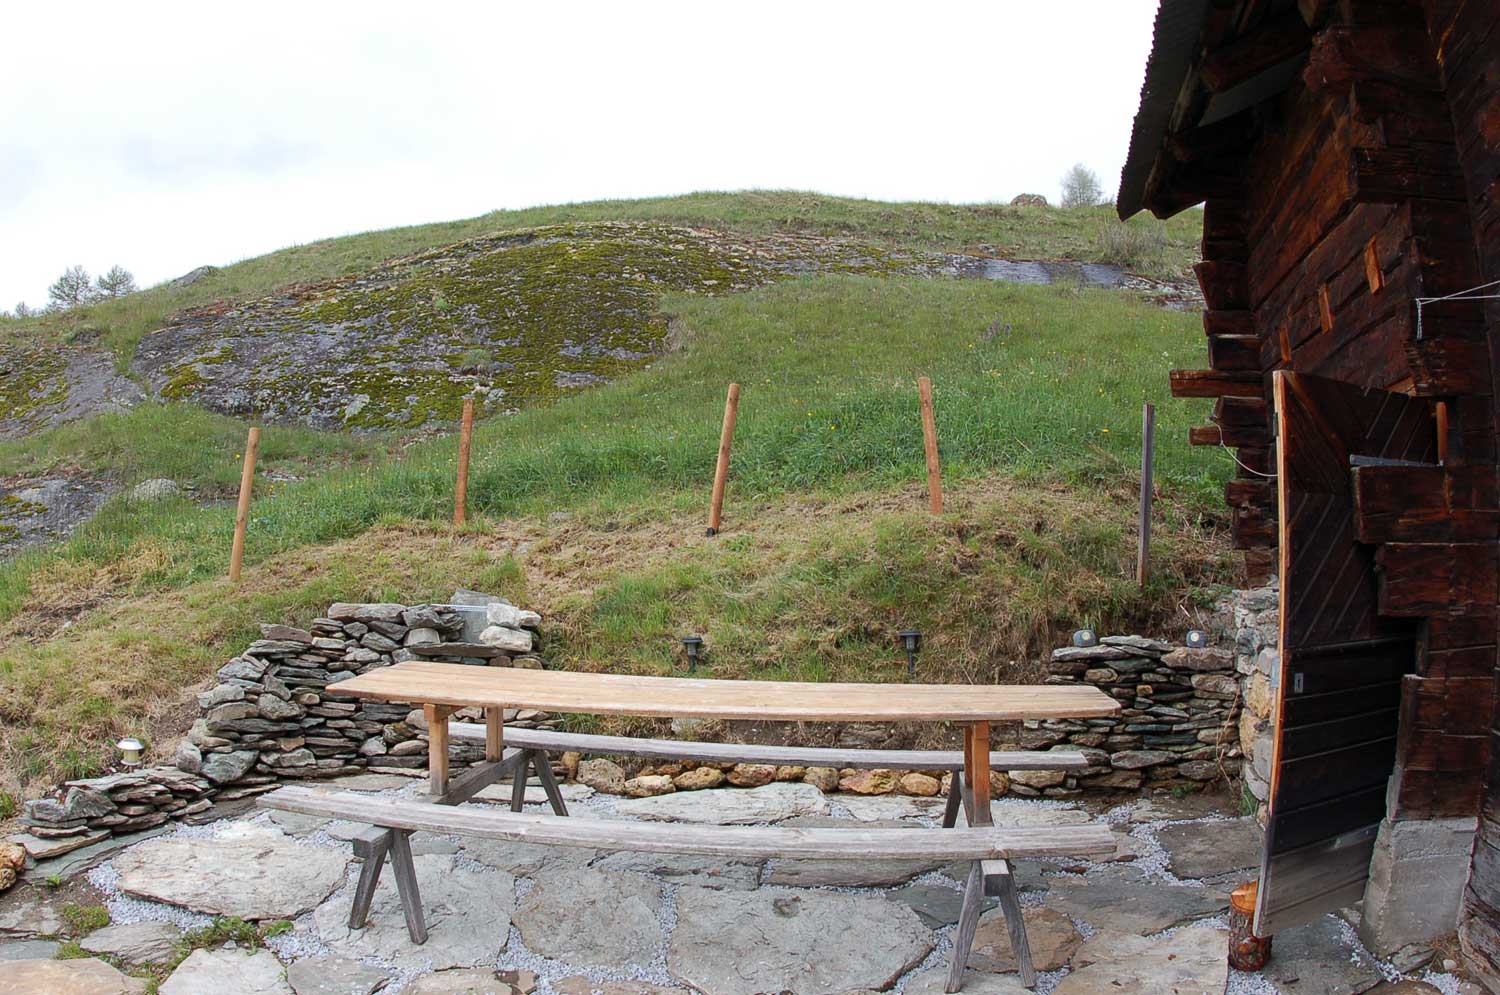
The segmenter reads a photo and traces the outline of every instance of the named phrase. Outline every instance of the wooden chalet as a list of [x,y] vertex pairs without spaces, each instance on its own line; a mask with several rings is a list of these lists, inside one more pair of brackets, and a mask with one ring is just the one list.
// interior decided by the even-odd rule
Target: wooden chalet
[[[1496,749],[1497,605],[1500,601],[1500,355],[1500,4],[1500,0],[1163,0],[1117,206],[1123,219],[1145,208],[1161,218],[1203,204],[1202,284],[1208,369],[1171,373],[1176,396],[1217,398],[1211,423],[1193,430],[1192,442],[1231,448],[1241,467],[1225,491],[1250,577],[1279,575],[1282,606],[1276,742],[1257,924],[1271,934],[1364,899],[1364,920],[1397,921],[1397,932],[1459,932],[1468,965],[1494,991],[1500,991],[1500,749]],[[1424,822],[1460,836],[1462,851],[1426,868],[1400,841],[1425,832]]]

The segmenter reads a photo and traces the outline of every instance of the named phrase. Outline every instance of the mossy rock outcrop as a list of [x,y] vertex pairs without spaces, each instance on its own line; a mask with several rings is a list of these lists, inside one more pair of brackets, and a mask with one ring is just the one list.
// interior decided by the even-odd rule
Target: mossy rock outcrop
[[314,285],[294,286],[263,300],[186,310],[141,341],[132,368],[162,398],[186,400],[229,414],[322,428],[388,429],[457,419],[464,397],[474,393],[488,413],[513,410],[610,380],[650,362],[666,348],[667,320],[658,307],[663,292],[731,293],[791,275],[832,272],[933,274],[952,270],[941,257],[896,251],[847,240],[785,235],[754,237],[654,224],[598,223],[541,227],[481,237],[387,263],[373,270]]
[[112,356],[101,351],[7,346],[0,345],[0,438],[17,438],[76,419],[103,412],[125,410],[145,397],[138,386],[116,372]]

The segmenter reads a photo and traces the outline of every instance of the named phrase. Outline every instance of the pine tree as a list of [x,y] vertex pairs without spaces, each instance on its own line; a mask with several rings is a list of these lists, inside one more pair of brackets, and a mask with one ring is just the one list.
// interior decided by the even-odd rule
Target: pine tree
[[89,274],[80,266],[74,266],[68,268],[49,288],[48,292],[50,305],[60,310],[65,310],[88,302],[94,298],[95,294]]
[[115,264],[109,271],[98,278],[96,282],[96,288],[99,296],[113,298],[136,292],[138,288],[131,273],[120,266]]

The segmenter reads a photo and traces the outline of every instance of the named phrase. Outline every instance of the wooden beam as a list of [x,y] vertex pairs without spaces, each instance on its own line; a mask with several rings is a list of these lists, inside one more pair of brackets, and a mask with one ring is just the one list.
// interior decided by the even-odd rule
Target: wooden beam
[[1179,398],[1209,397],[1214,398],[1230,396],[1239,397],[1264,397],[1264,390],[1261,373],[1257,372],[1229,372],[1217,370],[1172,370],[1169,374],[1172,396]]
[[1379,612],[1383,615],[1399,617],[1417,617],[1465,614],[1482,609],[1493,611],[1500,598],[1500,542],[1470,543],[1392,543],[1381,546],[1377,551],[1376,563],[1379,580]]
[[1297,11],[1288,11],[1209,53],[1199,67],[1199,77],[1210,90],[1221,92],[1246,81],[1308,49],[1313,39],[1307,24]]
[[1252,372],[1260,376],[1261,366],[1261,338],[1255,335],[1215,335],[1208,338],[1208,348],[1211,368],[1220,371]]
[[[509,727],[506,732],[507,747],[554,752],[574,751],[586,754],[697,760],[712,763],[752,763],[785,766],[823,766],[839,768],[876,769],[960,770],[965,756],[959,751],[803,747],[649,739]],[[997,751],[991,755],[996,770],[1082,769],[1089,765],[1086,755],[1074,751]],[[483,740],[485,728],[476,723],[450,721],[449,728],[451,739],[475,742]]]
[[1225,260],[1199,262],[1193,267],[1209,310],[1246,310],[1249,306],[1249,296],[1246,266],[1241,263]]
[[1426,466],[1374,466],[1357,466],[1353,471],[1356,534],[1360,542],[1375,544],[1397,542],[1462,542],[1500,539],[1500,489],[1497,485],[1497,469],[1494,465],[1454,467]]
[[1210,310],[1203,311],[1203,321],[1205,333],[1211,336],[1230,335],[1253,336],[1257,333],[1253,313],[1248,310]]
[[1223,443],[1223,432],[1219,425],[1207,425],[1205,426],[1193,426],[1189,428],[1188,440],[1190,445],[1199,446],[1204,445],[1217,446]]
[[1228,153],[1242,150],[1252,141],[1254,133],[1254,123],[1252,114],[1248,110],[1209,125],[1192,128],[1169,136],[1166,143],[1167,150],[1177,161],[1187,163],[1220,157]]
[[1485,394],[1491,390],[1489,349],[1485,341],[1451,335],[1443,335],[1441,323],[1427,321],[1424,315],[1424,336],[1422,340],[1409,339],[1404,344],[1412,376],[1412,392],[1420,396],[1448,397]]
[[1398,203],[1417,198],[1464,202],[1467,194],[1451,147],[1446,150],[1436,144],[1422,147],[1360,148],[1353,149],[1349,172],[1352,200],[1359,203]]

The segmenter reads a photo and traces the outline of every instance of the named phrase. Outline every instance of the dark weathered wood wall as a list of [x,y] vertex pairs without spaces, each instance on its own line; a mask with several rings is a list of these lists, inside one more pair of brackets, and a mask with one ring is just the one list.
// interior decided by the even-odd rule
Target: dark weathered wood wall
[[[1500,990],[1500,722],[1493,692],[1486,694],[1479,688],[1500,678],[1495,650],[1497,566],[1500,561],[1496,522],[1499,503],[1496,467],[1481,465],[1496,462],[1495,440],[1500,436],[1500,414],[1493,378],[1487,390],[1460,401],[1460,443],[1471,467],[1467,476],[1451,484],[1447,492],[1458,497],[1451,529],[1461,537],[1448,569],[1466,579],[1459,587],[1473,607],[1468,614],[1441,626],[1445,643],[1429,645],[1428,661],[1465,677],[1474,694],[1462,723],[1489,738],[1489,761],[1480,792],[1479,823],[1459,937],[1470,965],[1494,989]],[[1500,279],[1500,6],[1492,0],[1425,0],[1427,27],[1435,48],[1456,141],[1456,151],[1476,254],[1472,285]],[[1500,370],[1500,300],[1459,307],[1464,321],[1477,320],[1483,333],[1491,377]],[[1457,688],[1448,697],[1448,707],[1460,704]]]

